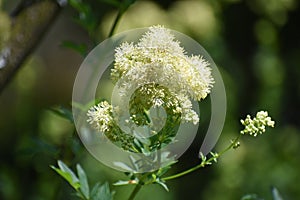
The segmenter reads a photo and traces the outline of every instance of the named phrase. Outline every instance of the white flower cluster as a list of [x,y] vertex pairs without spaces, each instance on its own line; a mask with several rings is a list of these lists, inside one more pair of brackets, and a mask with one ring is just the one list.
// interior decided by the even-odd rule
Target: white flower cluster
[[87,113],[87,118],[88,116],[87,122],[93,126],[96,130],[102,132],[102,133],[110,131],[110,128],[113,123],[112,109],[113,109],[111,105],[106,101],[104,101],[90,108]]
[[[180,106],[175,109],[174,112],[181,112],[183,121],[189,122],[198,123],[199,119],[197,113],[192,110],[192,104],[190,100],[191,99],[198,101],[205,98],[210,92],[214,81],[211,75],[211,69],[208,62],[204,60],[201,56],[188,56],[175,38],[168,29],[161,26],[154,26],[149,28],[149,31],[144,34],[137,44],[123,42],[116,50],[114,67],[111,72],[112,79],[116,82],[121,79],[122,79],[123,94],[133,88],[138,88],[149,83],[156,83],[163,86],[169,90],[180,103]],[[157,99],[154,105],[162,105],[161,101]]]
[[261,111],[256,114],[256,115],[257,116],[252,119],[251,118],[248,114],[245,120],[241,120],[242,125],[246,126],[244,127],[246,128],[239,133],[243,134],[248,134],[255,137],[259,134],[263,134],[265,131],[266,126],[273,127],[274,127],[275,123],[268,115],[268,112],[264,111]]
[[[115,51],[115,58],[114,67],[111,71],[111,78],[116,84],[114,92],[117,92],[121,105],[116,105],[112,106],[108,102],[104,101],[90,108],[87,113],[87,122],[93,126],[96,130],[105,134],[107,138],[124,149],[134,152],[152,151],[161,147],[173,141],[181,122],[190,122],[196,125],[199,121],[199,116],[193,109],[192,100],[199,101],[207,96],[210,92],[214,81],[211,74],[211,69],[208,62],[198,55],[188,56],[184,49],[180,45],[171,31],[161,26],[149,27],[149,29],[136,44],[124,42]],[[124,125],[124,122],[133,133],[143,131],[153,133],[147,141],[141,141],[134,136],[121,129],[118,125]],[[159,117],[148,116],[153,106],[156,110],[156,116],[160,115],[158,107],[163,107],[166,115],[162,114],[164,121]],[[159,122],[163,122],[162,127],[159,126]],[[130,116],[127,115],[128,111]]]

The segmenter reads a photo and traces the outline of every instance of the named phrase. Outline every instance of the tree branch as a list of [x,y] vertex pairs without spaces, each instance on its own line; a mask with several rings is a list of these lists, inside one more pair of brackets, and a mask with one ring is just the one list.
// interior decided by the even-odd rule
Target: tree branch
[[0,94],[21,66],[27,57],[33,52],[34,48],[38,45],[44,34],[49,28],[51,23],[58,15],[60,7],[55,1],[47,0],[45,1],[40,1],[31,5],[31,6],[25,8],[16,16],[12,17],[12,27],[10,37],[2,49],[0,53]]

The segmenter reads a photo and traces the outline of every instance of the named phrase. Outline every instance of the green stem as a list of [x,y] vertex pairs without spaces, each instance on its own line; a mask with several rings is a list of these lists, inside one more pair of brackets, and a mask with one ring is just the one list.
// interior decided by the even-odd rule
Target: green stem
[[127,199],[130,200],[134,200],[135,197],[145,183],[144,182],[144,181],[148,176],[152,174],[151,172],[149,173],[142,174],[140,178],[139,179],[138,183],[132,192],[129,198]]
[[136,0],[126,0],[126,2],[125,0],[123,4],[122,2],[120,6],[119,4],[119,10],[114,22],[112,27],[111,29],[108,37],[111,37],[114,33],[117,26],[120,20],[123,15],[127,10]]
[[87,199],[83,193],[79,188],[77,191],[79,194],[81,198],[81,199],[86,200],[90,200],[88,199]]
[[201,162],[201,164],[197,165],[194,167],[187,170],[174,175],[169,176],[161,179],[163,180],[164,181],[165,181],[173,179],[178,178],[192,172],[197,170],[198,169],[204,167],[205,165],[204,166]]
[[124,13],[122,9],[121,8],[118,12],[117,17],[116,16],[115,20],[111,29],[108,37],[111,37],[114,33],[118,23],[119,23],[119,22],[121,18]]
[[132,192],[129,198],[127,199],[130,200],[134,200],[135,197],[140,190],[142,186],[141,184],[137,184],[133,191]]
[[164,181],[170,180],[173,179],[178,178],[185,175],[195,171],[200,168],[202,168],[209,164],[225,153],[236,145],[240,137],[240,135],[236,138],[235,138],[229,146],[219,153],[212,156],[212,157],[205,161],[189,169],[179,173],[161,179]]

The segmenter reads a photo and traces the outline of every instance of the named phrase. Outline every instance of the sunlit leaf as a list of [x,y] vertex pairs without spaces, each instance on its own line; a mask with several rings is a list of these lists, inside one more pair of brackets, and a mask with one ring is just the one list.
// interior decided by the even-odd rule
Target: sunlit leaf
[[89,199],[90,196],[89,187],[86,174],[82,168],[78,163],[77,166],[76,166],[79,179],[80,185],[80,189],[82,193],[85,197],[87,199]]
[[168,187],[167,187],[166,183],[159,179],[158,180],[157,178],[156,183],[160,185],[167,191],[169,191]]
[[248,195],[244,195],[241,199],[242,200],[264,200],[260,198],[255,194],[246,194]]
[[78,190],[80,186],[80,184],[79,180],[72,170],[66,166],[63,162],[59,160],[58,163],[59,168],[52,166],[50,167],[53,169],[67,181],[75,190]]
[[280,194],[278,190],[276,189],[278,188],[272,187],[272,194],[273,200],[283,200],[283,199]]
[[132,172],[130,171],[134,171],[134,169],[122,162],[114,162],[113,164],[118,167],[119,167],[124,170],[127,171]]

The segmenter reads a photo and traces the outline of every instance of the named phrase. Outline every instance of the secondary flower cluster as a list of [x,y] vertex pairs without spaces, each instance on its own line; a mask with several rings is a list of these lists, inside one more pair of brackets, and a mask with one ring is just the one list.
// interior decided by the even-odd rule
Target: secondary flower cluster
[[264,133],[267,126],[272,127],[274,127],[275,123],[268,115],[268,112],[264,111],[261,111],[256,114],[256,115],[257,116],[252,119],[251,118],[248,114],[245,120],[241,120],[242,125],[246,126],[244,127],[246,128],[239,133],[243,134],[248,134],[255,137],[259,134],[263,134]]
[[95,129],[100,131],[104,133],[105,132],[110,131],[110,127],[113,125],[112,120],[113,122],[112,111],[112,107],[107,101],[103,101],[89,109],[88,113],[87,111],[87,115],[88,117],[87,122],[93,125]]

